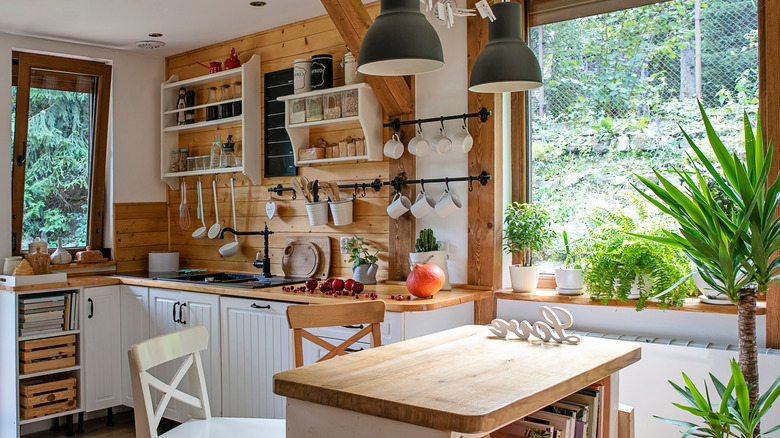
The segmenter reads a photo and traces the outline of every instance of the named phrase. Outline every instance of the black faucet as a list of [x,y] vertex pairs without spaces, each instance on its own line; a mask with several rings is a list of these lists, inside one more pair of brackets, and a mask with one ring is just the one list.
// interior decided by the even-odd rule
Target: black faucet
[[225,232],[230,232],[236,235],[260,235],[264,236],[264,248],[262,260],[260,260],[260,251],[257,252],[256,259],[253,263],[253,266],[263,270],[263,277],[268,278],[272,277],[270,268],[269,247],[269,241],[268,236],[275,233],[268,230],[267,224],[266,224],[263,231],[252,231],[240,232],[228,227],[223,228],[218,237],[223,240]]

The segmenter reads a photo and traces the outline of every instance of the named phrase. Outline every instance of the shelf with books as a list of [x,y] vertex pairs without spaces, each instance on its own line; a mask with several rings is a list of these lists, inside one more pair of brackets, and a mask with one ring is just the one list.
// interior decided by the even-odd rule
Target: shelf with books
[[20,338],[40,335],[44,337],[48,335],[60,335],[64,332],[79,329],[78,291],[65,291],[65,292],[23,295],[19,297],[18,308],[18,333]]

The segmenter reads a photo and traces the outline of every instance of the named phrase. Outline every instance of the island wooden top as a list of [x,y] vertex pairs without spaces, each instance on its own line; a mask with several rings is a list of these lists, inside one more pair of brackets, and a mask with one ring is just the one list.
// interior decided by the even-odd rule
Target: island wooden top
[[359,352],[276,374],[274,378],[274,392],[279,395],[435,429],[467,433],[488,432],[537,410],[607,376],[639,360],[641,355],[640,347],[634,343],[586,337],[577,345],[522,341],[514,337],[503,339],[493,336],[485,326],[463,326],[451,330]]

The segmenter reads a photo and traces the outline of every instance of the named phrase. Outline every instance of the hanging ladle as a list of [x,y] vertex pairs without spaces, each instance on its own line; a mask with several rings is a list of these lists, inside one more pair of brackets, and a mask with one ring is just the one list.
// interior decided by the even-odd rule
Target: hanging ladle
[[[224,257],[231,257],[238,253],[239,245],[238,236],[234,234],[234,241],[224,245],[219,248],[219,253]],[[234,178],[231,177],[230,181],[231,189],[232,210],[233,214],[233,228],[237,230],[237,225],[235,205]]]
[[216,185],[217,178],[216,176],[212,183],[213,192],[216,221],[208,230],[208,235],[209,239],[214,239],[218,237],[220,233],[222,228],[220,223],[218,209],[218,203]]
[[205,223],[203,207],[201,178],[199,178],[197,182],[198,208],[199,215],[203,226],[198,228],[192,233],[192,237],[199,240],[205,238],[207,234],[207,227]]

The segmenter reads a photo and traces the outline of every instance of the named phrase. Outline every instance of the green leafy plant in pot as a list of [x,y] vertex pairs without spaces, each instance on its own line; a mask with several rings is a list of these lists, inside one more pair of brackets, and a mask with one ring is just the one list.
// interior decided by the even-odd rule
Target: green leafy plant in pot
[[440,250],[432,229],[431,228],[421,230],[419,236],[416,240],[415,245],[415,252],[409,253],[410,267],[412,267],[416,264],[434,264],[438,266],[444,271],[445,277],[445,283],[441,290],[451,290],[451,286],[447,266],[448,255],[446,251]]
[[619,210],[611,211],[601,208],[595,208],[589,216],[591,229],[582,248],[588,255],[584,273],[585,281],[592,300],[601,300],[605,305],[611,298],[626,302],[630,299],[636,299],[635,306],[637,310],[642,310],[651,298],[658,300],[662,308],[682,305],[686,296],[695,293],[692,283],[689,279],[674,285],[690,271],[688,262],[681,251],[646,239],[636,237],[632,233],[639,230],[651,235],[663,235],[664,231],[663,225],[649,220],[641,205],[636,204],[640,216],[638,221]]
[[536,289],[539,276],[539,267],[533,264],[533,254],[550,246],[557,233],[552,229],[549,214],[540,204],[523,204],[515,202],[505,208],[503,247],[505,252],[513,256],[516,263],[509,267],[510,276],[513,290],[517,292],[531,292]]
[[583,271],[581,262],[582,256],[579,252],[579,247],[575,246],[574,253],[571,249],[567,232],[563,230],[562,235],[566,257],[563,264],[555,269],[555,277],[559,295],[581,295],[584,290],[584,282]]
[[378,271],[378,266],[376,263],[378,260],[378,254],[379,250],[362,238],[353,235],[347,242],[347,249],[350,255],[349,262],[353,263],[352,269],[353,273],[353,279],[364,284],[377,284],[376,275]]
[[[680,189],[656,170],[659,185],[639,176],[640,181],[650,193],[639,192],[679,224],[679,232],[668,232],[663,236],[645,236],[649,239],[681,249],[690,257],[710,287],[724,294],[738,306],[739,366],[749,388],[750,407],[755,409],[758,398],[758,381],[756,327],[756,293],[765,293],[770,282],[780,266],[780,222],[776,217],[780,204],[780,178],[769,176],[774,149],[770,142],[765,152],[759,121],[754,135],[748,116],[744,114],[744,161],[727,149],[713,128],[700,102],[699,104],[708,139],[719,165],[720,171],[683,129],[683,134],[700,164],[690,159],[691,171],[675,169],[674,174],[683,182]],[[730,211],[720,205],[706,181],[710,178],[734,206]]]

